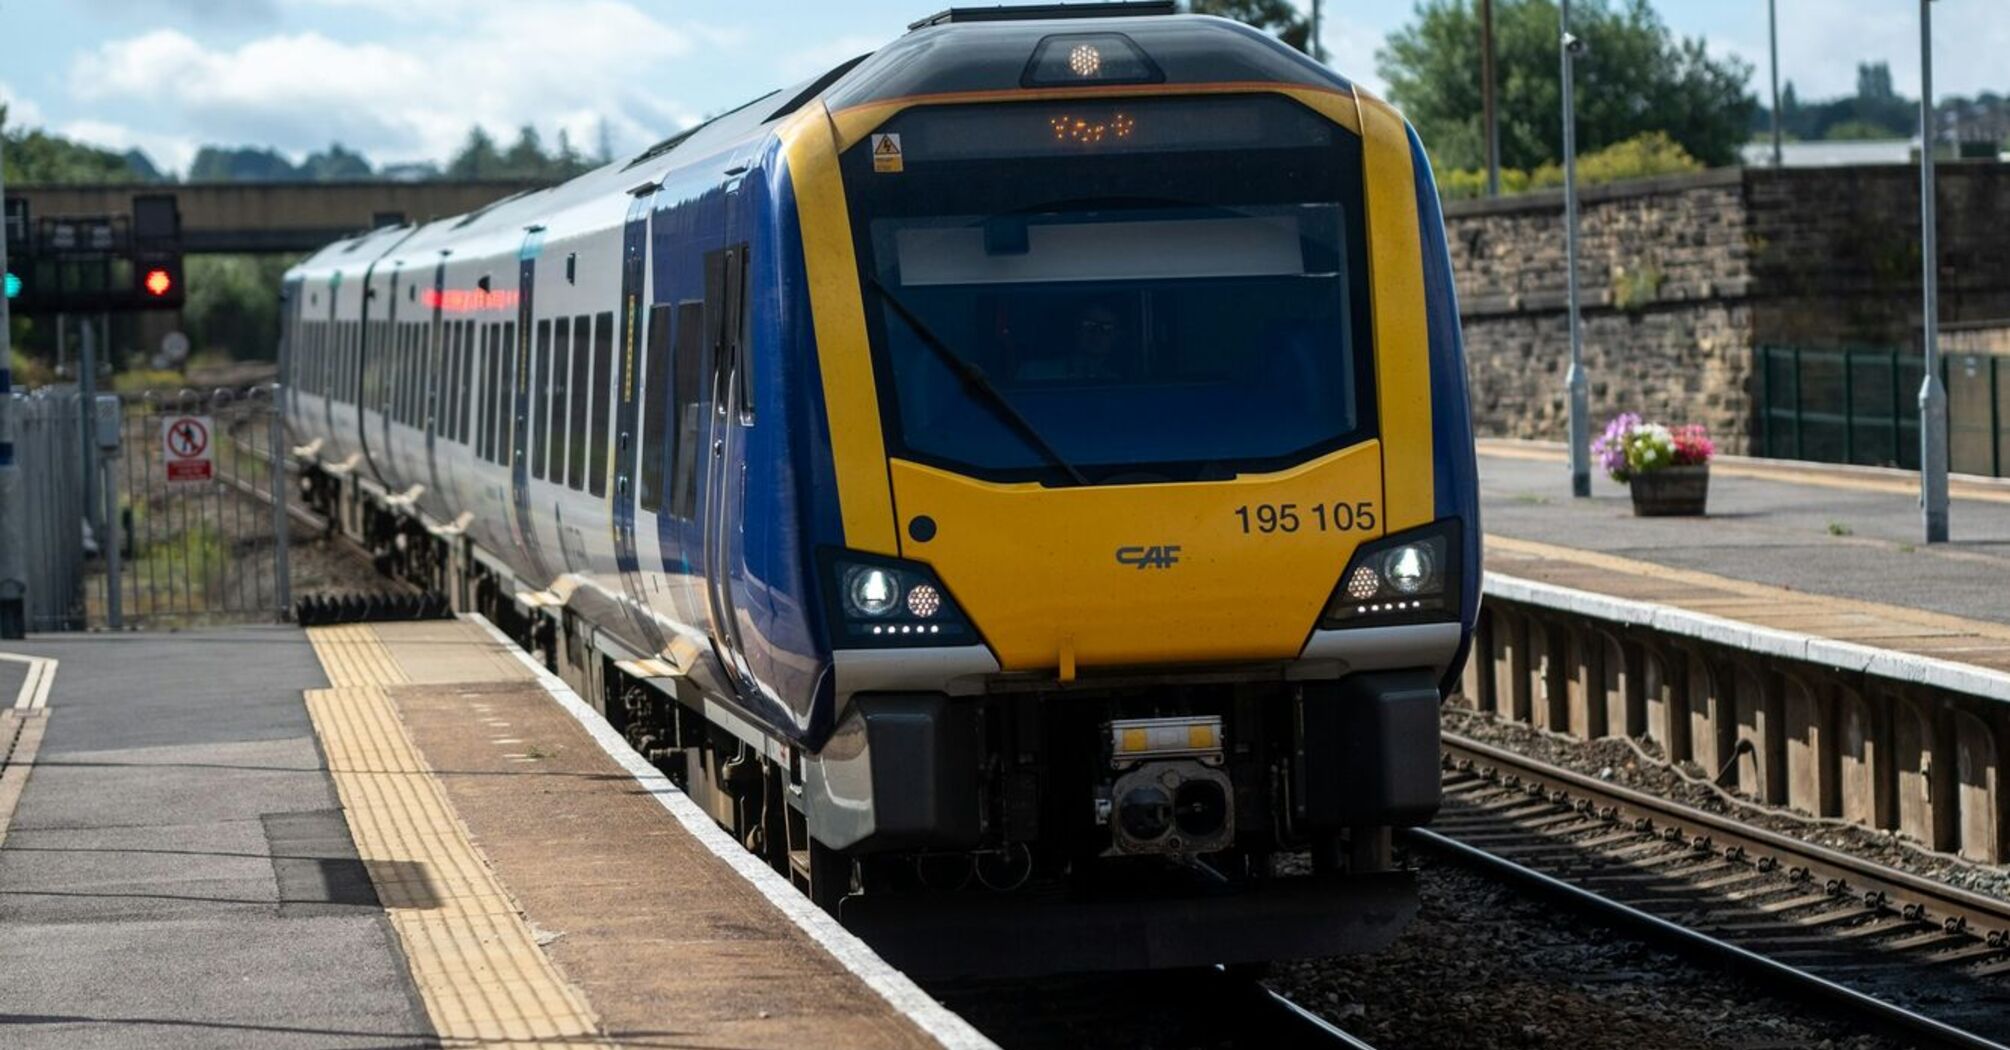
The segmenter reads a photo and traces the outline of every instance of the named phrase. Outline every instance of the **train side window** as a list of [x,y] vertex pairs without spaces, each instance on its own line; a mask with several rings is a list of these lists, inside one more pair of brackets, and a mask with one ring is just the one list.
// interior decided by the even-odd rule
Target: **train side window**
[[384,354],[384,387],[382,393],[382,409],[388,422],[403,422],[403,398],[408,385],[406,373],[407,359],[404,351],[402,327],[382,321],[379,326]]
[[376,373],[373,361],[365,355],[363,338],[364,326],[362,322],[346,322],[348,342],[356,374],[356,405],[359,412],[373,408],[376,386]]
[[489,456],[488,439],[491,429],[489,392],[493,385],[492,365],[493,360],[488,343],[488,325],[477,325],[471,333],[476,360],[472,385],[475,401],[471,409],[471,446],[478,458],[486,460]]
[[410,324],[399,324],[394,326],[399,354],[399,378],[397,394],[397,421],[409,425],[412,421],[412,410],[417,377],[416,363]]
[[427,350],[428,396],[426,403],[424,424],[427,432],[436,436],[440,433],[440,421],[445,403],[445,387],[443,377],[446,373],[447,358],[441,336],[442,326],[436,322],[422,322],[422,331]]
[[[505,399],[503,413],[503,462],[514,467],[520,442],[527,444],[529,433],[519,434],[517,430],[517,400],[520,388],[527,384],[527,377],[523,373],[529,369],[531,363],[527,346],[519,344],[516,321],[505,323],[503,340],[507,347]],[[530,334],[527,330],[522,334],[527,343]]]
[[588,420],[591,387],[589,346],[591,338],[591,320],[584,315],[573,318],[574,334],[569,414],[567,485],[572,489],[583,489],[586,483]]
[[474,400],[478,392],[476,384],[479,366],[478,347],[475,341],[471,322],[463,321],[461,325],[462,369],[461,383],[462,389],[462,401],[459,413],[458,426],[460,440],[472,454],[476,449],[475,433],[473,421],[476,413]]
[[415,428],[421,424],[421,409],[426,382],[426,372],[421,354],[420,331],[417,324],[408,322],[405,326],[408,365],[407,372],[411,379],[405,405],[406,423]]
[[591,461],[588,477],[590,495],[601,496],[606,494],[608,472],[612,390],[615,378],[612,366],[613,356],[614,316],[611,311],[599,313],[595,319],[593,351],[594,378],[591,449]]
[[740,423],[751,425],[754,420],[754,372],[749,308],[747,298],[750,271],[748,245],[742,244],[730,257],[728,273],[728,335],[734,347],[731,359],[738,372],[738,407]]
[[660,513],[666,442],[669,434],[670,340],[673,307],[666,303],[651,307],[643,360],[642,421],[639,478],[639,508]]
[[565,485],[566,464],[568,391],[570,387],[570,347],[571,321],[566,318],[558,318],[554,323],[553,371],[547,385],[547,395],[551,434],[547,475],[554,484]]
[[500,414],[504,377],[502,348],[500,344],[500,326],[492,323],[483,326],[483,344],[487,362],[484,428],[483,440],[486,459],[493,463],[501,461],[498,437],[500,430]]
[[456,391],[454,380],[458,374],[453,341],[453,326],[449,323],[440,323],[438,327],[438,339],[440,347],[440,358],[436,415],[434,430],[437,435],[451,440],[454,402]]
[[499,327],[498,349],[502,356],[502,381],[499,393],[497,446],[497,462],[512,467],[515,460],[515,416],[517,385],[519,381],[518,370],[522,362],[516,338],[516,323],[508,322]]
[[477,350],[473,336],[473,326],[471,321],[458,322],[460,355],[460,373],[459,377],[460,399],[455,427],[458,441],[472,451],[474,447],[472,429],[473,405]]
[[403,423],[405,416],[405,399],[409,384],[409,361],[405,346],[403,326],[385,322],[381,330],[385,336],[386,362],[386,387],[383,400],[387,419],[392,422]]
[[700,435],[703,431],[702,377],[705,342],[705,313],[703,300],[688,300],[678,303],[675,330],[673,390],[677,431],[675,436],[671,485],[670,514],[688,520],[695,517],[695,484]]
[[508,361],[507,348],[503,343],[503,330],[500,324],[489,324],[487,338],[491,362],[489,374],[490,385],[488,401],[489,421],[488,445],[490,462],[501,463],[505,460],[502,438],[506,428],[505,410],[508,379]]
[[551,320],[545,319],[537,322],[533,369],[528,391],[529,412],[531,416],[532,440],[529,453],[531,473],[536,480],[545,478],[549,428],[549,414],[544,392],[552,384],[551,351]]
[[[746,264],[747,246],[742,244],[708,253],[705,260],[705,288],[708,324],[708,342],[716,359],[712,372],[714,410],[722,415],[736,410],[742,423],[752,423],[752,383],[746,367],[747,315],[745,300],[747,269]],[[737,394],[728,393],[736,385]]]

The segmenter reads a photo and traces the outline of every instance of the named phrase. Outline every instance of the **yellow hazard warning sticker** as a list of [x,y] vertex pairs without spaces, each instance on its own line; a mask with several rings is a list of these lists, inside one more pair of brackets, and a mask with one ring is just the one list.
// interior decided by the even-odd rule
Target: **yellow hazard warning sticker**
[[874,171],[880,173],[899,173],[905,169],[900,134],[876,133],[871,136],[871,143]]

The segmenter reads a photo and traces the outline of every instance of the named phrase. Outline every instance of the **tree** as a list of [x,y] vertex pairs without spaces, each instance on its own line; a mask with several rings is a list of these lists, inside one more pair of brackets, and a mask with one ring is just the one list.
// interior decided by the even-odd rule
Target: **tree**
[[4,154],[5,180],[9,183],[44,183],[67,184],[160,181],[159,173],[143,155],[138,156],[144,167],[136,165],[125,155],[51,135],[39,129],[15,128],[7,126],[7,107],[0,103],[0,132],[6,139]]
[[335,181],[366,180],[373,177],[373,170],[368,160],[360,153],[347,149],[339,143],[331,143],[326,150],[309,155],[300,165],[300,173],[304,178],[315,181]]
[[185,262],[188,293],[182,319],[195,352],[244,360],[269,359],[275,354],[279,336],[278,291],[284,272],[296,261],[294,257],[266,255],[190,255]]
[[188,171],[189,181],[294,181],[300,178],[300,171],[287,158],[271,148],[247,147],[226,147],[206,145],[199,149]]
[[1310,24],[1288,0],[1187,0],[1186,9],[1192,13],[1218,16],[1241,22],[1273,34],[1290,46],[1302,51],[1309,51]]
[[[1710,166],[1732,164],[1748,135],[1754,101],[1745,90],[1752,68],[1740,60],[1711,58],[1701,38],[1675,38],[1646,0],[1582,0],[1574,6],[1572,31],[1589,44],[1589,52],[1578,59],[1575,73],[1579,147],[1588,153],[1653,131],[1664,132],[1687,153]],[[1484,164],[1479,17],[1474,0],[1420,0],[1413,22],[1391,36],[1376,58],[1393,100],[1406,114],[1442,165],[1452,168],[1475,168]],[[1496,0],[1496,55],[1502,165],[1529,170],[1560,159],[1562,130],[1557,6],[1554,0]]]
[[470,129],[468,138],[461,150],[450,160],[446,168],[446,174],[448,178],[470,179],[493,178],[498,176],[502,163],[502,159],[496,148],[494,141],[480,125]]

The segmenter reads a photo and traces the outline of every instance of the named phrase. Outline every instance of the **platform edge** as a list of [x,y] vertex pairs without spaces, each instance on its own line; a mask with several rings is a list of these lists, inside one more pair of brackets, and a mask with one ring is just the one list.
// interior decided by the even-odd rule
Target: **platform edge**
[[467,612],[461,618],[478,625],[530,671],[541,686],[583,727],[607,755],[629,772],[637,782],[709,851],[727,864],[810,938],[833,955],[847,969],[880,995],[894,1009],[949,1050],[998,1050],[998,1046],[880,957],[873,949],[816,906],[768,866],[729,837],[698,806],[630,746],[599,713],[560,678],[540,665],[483,615]]

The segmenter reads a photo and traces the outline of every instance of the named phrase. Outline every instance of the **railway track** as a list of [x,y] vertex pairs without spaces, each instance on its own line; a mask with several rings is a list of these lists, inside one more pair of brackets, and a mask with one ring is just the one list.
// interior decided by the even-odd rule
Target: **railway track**
[[1504,877],[1822,1003],[1855,1011],[1893,1034],[1932,1045],[2000,1049],[2010,1042],[2010,904],[1612,784],[1449,733],[1445,738],[1445,805],[1431,829],[1411,832],[1410,842]]

